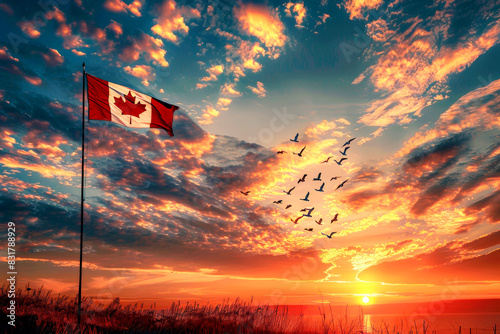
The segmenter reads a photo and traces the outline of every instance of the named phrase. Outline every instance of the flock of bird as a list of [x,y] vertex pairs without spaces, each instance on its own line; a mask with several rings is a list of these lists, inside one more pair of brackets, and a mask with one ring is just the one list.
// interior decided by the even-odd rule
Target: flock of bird
[[[357,138],[352,138],[345,143],[339,151],[339,152],[343,157],[339,160],[333,160],[337,165],[342,166],[342,161],[348,160],[347,155],[347,151],[350,147],[351,142]],[[307,217],[312,217],[312,212],[316,208],[312,207],[310,208],[304,208],[299,211],[304,213],[295,219],[290,219],[294,224],[298,224],[300,219]],[[323,173],[319,172],[318,176],[311,180],[322,182],[318,189],[313,189],[318,192],[324,192],[325,183],[321,178]],[[282,191],[287,195],[291,195],[296,186]],[[297,184],[299,184],[306,181],[308,174],[304,174],[298,181]],[[303,198],[299,198],[303,201],[309,202],[310,191],[308,191]],[[295,155],[302,157],[306,147],[305,145],[298,153],[292,152]],[[349,181],[346,179],[335,188],[336,191],[344,186]],[[330,239],[338,232],[331,232],[330,234],[320,233]],[[290,139],[291,142],[299,143],[298,136],[298,132],[293,139]],[[283,200],[281,199],[272,202],[278,206],[283,204]],[[338,213],[331,219],[330,223],[338,221]],[[329,156],[326,160],[322,161],[321,164],[328,163],[333,156]],[[323,225],[323,218],[314,221],[319,225]],[[330,179],[330,182],[338,179],[342,176],[335,176]],[[251,191],[240,191],[243,195],[247,196]],[[313,232],[314,228],[305,228],[304,231]],[[287,204],[285,208],[286,209],[292,208],[292,204]],[[277,154],[285,154],[285,151],[278,151]]]

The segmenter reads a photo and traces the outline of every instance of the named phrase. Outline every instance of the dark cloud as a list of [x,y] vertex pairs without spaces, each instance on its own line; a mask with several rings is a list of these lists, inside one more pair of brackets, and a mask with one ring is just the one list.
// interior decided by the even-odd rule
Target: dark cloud
[[481,237],[477,239],[463,245],[462,246],[463,248],[467,250],[478,251],[490,248],[499,244],[500,244],[500,230],[498,231],[497,231]]
[[460,257],[459,250],[453,241],[430,252],[411,257],[406,259],[393,261],[388,261],[375,265],[364,270],[358,274],[358,278],[364,281],[373,281],[397,284],[441,284],[451,281],[481,281],[490,280],[495,281],[500,273],[500,267],[490,265],[500,260],[500,250],[466,259],[457,261],[453,261]]

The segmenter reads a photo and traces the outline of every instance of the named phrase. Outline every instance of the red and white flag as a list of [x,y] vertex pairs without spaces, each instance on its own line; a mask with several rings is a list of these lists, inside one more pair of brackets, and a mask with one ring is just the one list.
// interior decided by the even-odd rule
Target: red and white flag
[[106,81],[91,75],[87,74],[89,110],[89,119],[111,121],[128,127],[139,128],[162,128],[166,130],[173,137],[172,125],[174,112],[178,107],[159,100],[126,87]]

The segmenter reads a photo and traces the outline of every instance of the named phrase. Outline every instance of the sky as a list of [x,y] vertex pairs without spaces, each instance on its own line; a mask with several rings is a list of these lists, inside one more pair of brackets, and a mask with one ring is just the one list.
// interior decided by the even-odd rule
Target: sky
[[[302,2],[246,1],[42,0],[38,3],[25,1],[0,2],[0,115],[1,221],[16,223],[17,286],[43,287],[73,297],[78,291],[82,133],[82,65],[85,61],[87,73],[179,106],[173,121],[173,138],[161,129],[134,129],[103,121],[86,120],[86,159],[83,294],[104,303],[119,296],[123,302],[141,301],[167,307],[172,301],[220,302],[237,298],[257,304],[315,304],[323,300],[336,304],[357,304],[367,295],[373,304],[460,299],[500,298],[500,45],[500,4],[496,1],[436,1],[328,0]],[[352,138],[344,163],[337,165],[344,143]],[[312,216],[292,222],[313,206]],[[2,259],[6,263],[6,242],[2,243]],[[296,183],[306,173],[305,183]],[[309,192],[309,202],[300,201]],[[302,158],[296,154],[305,146]],[[290,141],[298,133],[298,143]],[[322,181],[313,180],[320,172]]]

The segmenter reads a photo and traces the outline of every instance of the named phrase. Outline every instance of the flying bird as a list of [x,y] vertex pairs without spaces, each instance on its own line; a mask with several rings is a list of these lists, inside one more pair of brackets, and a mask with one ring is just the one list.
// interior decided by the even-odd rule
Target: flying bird
[[304,217],[312,217],[311,213],[314,209],[314,207],[310,209],[305,208],[307,209],[300,210],[302,211],[300,212],[305,211],[310,211],[306,214],[303,214]]
[[334,190],[336,190],[344,186],[344,185],[348,180],[348,179],[344,181]]
[[248,194],[251,192],[249,191],[245,191],[247,192],[240,191],[243,195],[248,196]]
[[318,175],[318,177],[313,179],[313,181],[321,181],[321,171]]
[[282,151],[278,151],[277,154],[282,154],[287,153],[285,151],[281,150]]
[[273,204],[282,204],[282,200],[277,200],[279,201],[273,201]]
[[298,140],[299,133],[297,133],[294,139],[288,139],[293,142],[298,142],[296,143],[300,142]]
[[331,221],[331,223],[336,222],[334,221],[338,221],[338,214],[339,216],[338,212]]
[[319,225],[323,225],[322,224],[323,219],[321,218],[320,217],[319,221],[315,221],[317,220],[314,221]]
[[325,183],[324,181],[319,189],[314,189],[319,192],[323,192],[325,190],[323,190]]
[[330,181],[335,180],[336,180],[342,176],[334,176],[336,177],[332,177],[330,180]]
[[342,158],[340,161],[334,160],[338,165],[342,165],[342,162],[345,160],[347,160],[347,158]]
[[338,232],[331,232],[330,235],[324,234],[322,231],[321,234],[326,236],[327,238],[331,239],[333,234],[336,234]]
[[304,174],[301,179],[299,179],[298,183],[303,182],[305,182],[305,177],[306,179],[307,174]]
[[342,147],[343,147],[347,145],[351,145],[349,144],[356,139],[356,138],[357,137],[353,138],[347,141]]
[[292,154],[295,154],[299,156],[300,157],[302,157],[302,154],[306,147],[305,145],[299,153],[292,152],[294,153]]
[[325,160],[322,162],[320,163],[328,163],[329,159],[334,157],[332,156],[329,157]]
[[282,191],[288,195],[291,195],[291,191],[295,189],[295,185],[294,187],[288,190],[289,191],[284,191],[284,190]]
[[309,201],[308,196],[309,198],[309,192],[308,192],[305,197],[305,198],[299,200],[308,201]]
[[303,230],[311,232],[313,231],[313,228],[306,228]]
[[287,209],[293,206],[290,204],[288,205],[287,205],[285,209]]
[[345,148],[344,151],[339,151],[342,155],[346,156],[346,154],[347,156],[346,151],[351,147],[349,146]]
[[292,219],[290,220],[296,224],[298,224],[298,221],[302,218],[304,217],[302,216],[300,216],[294,220]]

